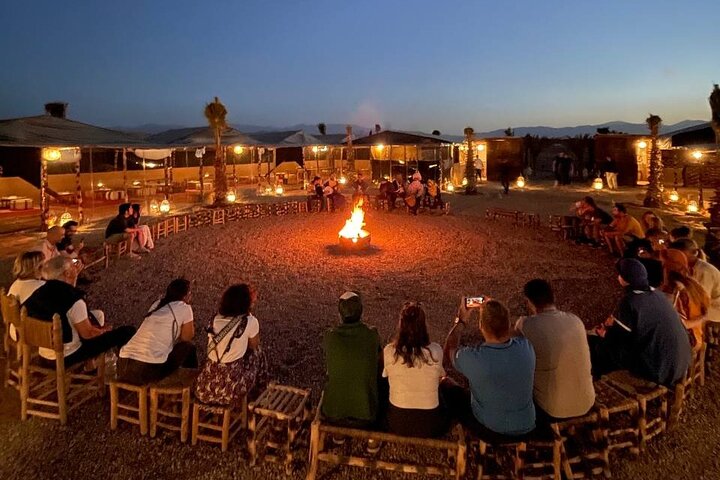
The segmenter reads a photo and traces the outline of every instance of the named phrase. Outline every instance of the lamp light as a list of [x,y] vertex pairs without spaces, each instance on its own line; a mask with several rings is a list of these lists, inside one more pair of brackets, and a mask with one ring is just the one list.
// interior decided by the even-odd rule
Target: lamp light
[[46,160],[47,161],[56,161],[60,159],[61,157],[61,152],[59,149],[55,148],[43,148],[42,151],[42,158]]
[[347,182],[347,180],[345,176],[341,176],[339,179],[339,183],[343,185],[345,185]]
[[447,183],[446,187],[446,191],[450,192],[454,192],[455,187],[454,186],[452,183]]
[[282,185],[277,185],[275,189],[275,194],[279,196],[283,195],[284,191],[284,189]]
[[237,145],[233,147],[233,152],[237,155],[239,155],[243,153],[243,147],[239,145]]
[[61,226],[70,221],[72,221],[72,215],[66,210],[59,218],[59,220],[58,225]]
[[484,151],[485,149],[485,144],[481,143],[477,145],[477,150],[480,151]]
[[593,182],[592,184],[592,188],[595,190],[599,191],[603,189],[603,181],[600,177],[596,177]]
[[687,213],[698,213],[699,209],[697,201],[693,200],[690,200],[687,206]]
[[170,202],[166,199],[165,199],[159,204],[159,209],[162,214],[165,214],[170,212]]
[[104,187],[104,183],[101,181],[100,180],[97,184],[98,189],[99,188],[103,188]]
[[226,195],[226,198],[227,202],[232,203],[234,203],[236,200],[236,194],[234,190],[229,190]]
[[698,150],[694,150],[691,155],[694,159],[699,160],[702,158],[703,154]]
[[465,176],[465,178],[463,178],[462,182],[462,186],[467,186],[468,182],[468,180]]
[[645,141],[642,141],[638,142],[638,147],[641,149],[645,149],[647,147],[647,143]]
[[669,195],[669,199],[671,202],[675,202],[679,201],[679,195],[676,189],[673,189]]
[[159,205],[157,201],[158,200],[153,199],[150,203],[150,212],[155,215],[159,212]]
[[385,144],[380,144],[376,145],[376,147],[379,151],[383,151],[385,146],[383,145]]
[[525,187],[526,183],[526,182],[523,176],[519,176],[516,181],[516,186],[521,189]]
[[132,183],[133,186],[140,186],[141,184],[142,183],[138,180],[134,180]]

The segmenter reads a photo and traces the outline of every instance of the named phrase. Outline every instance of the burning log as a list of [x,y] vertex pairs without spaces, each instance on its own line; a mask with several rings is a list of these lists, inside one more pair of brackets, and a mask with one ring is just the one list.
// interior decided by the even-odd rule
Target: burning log
[[339,244],[341,248],[346,249],[358,250],[366,248],[370,245],[370,233],[362,227],[365,227],[363,204],[363,199],[361,198],[354,204],[350,219],[346,220],[345,226],[339,231]]

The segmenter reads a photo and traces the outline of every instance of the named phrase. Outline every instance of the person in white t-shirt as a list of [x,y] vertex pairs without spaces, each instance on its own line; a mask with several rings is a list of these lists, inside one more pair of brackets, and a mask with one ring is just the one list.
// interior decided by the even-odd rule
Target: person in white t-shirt
[[[15,279],[8,290],[7,294],[16,297],[21,306],[33,292],[45,283],[41,278],[42,265],[45,260],[43,253],[39,251],[28,251],[17,256],[14,262],[12,272]],[[8,332],[13,341],[17,341],[17,334],[14,326],[10,325]]]
[[256,297],[255,291],[248,284],[237,284],[229,287],[223,294],[218,312],[208,328],[208,359],[196,382],[194,395],[203,403],[226,405],[240,405],[245,395],[250,395],[264,386],[267,380],[267,364],[265,356],[260,347],[259,324],[257,318],[250,313]]
[[133,337],[120,350],[118,364],[118,377],[121,381],[141,385],[160,380],[180,368],[198,368],[196,349],[192,342],[194,335],[193,311],[190,305],[191,297],[190,281],[180,278],[172,281],[167,288],[165,295],[151,306],[142,323]]
[[65,232],[63,228],[59,226],[54,226],[49,228],[46,234],[46,238],[40,241],[33,250],[42,252],[45,261],[47,261],[61,255],[56,245],[63,239]]
[[420,305],[414,302],[407,302],[401,312],[395,339],[383,349],[384,369],[382,375],[388,378],[389,386],[389,405],[387,413],[387,424],[389,431],[403,436],[436,437],[444,435],[448,428],[448,418],[440,404],[439,387],[441,379],[446,375],[442,365],[443,349],[439,344],[430,342],[424,311]]

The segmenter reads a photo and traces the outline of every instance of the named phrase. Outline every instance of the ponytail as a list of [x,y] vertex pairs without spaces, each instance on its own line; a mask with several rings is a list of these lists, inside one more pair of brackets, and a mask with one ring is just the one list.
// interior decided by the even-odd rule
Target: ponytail
[[179,278],[170,282],[166,290],[165,294],[160,300],[156,306],[145,315],[146,318],[155,313],[172,302],[181,301],[187,296],[190,290],[190,281],[183,278]]

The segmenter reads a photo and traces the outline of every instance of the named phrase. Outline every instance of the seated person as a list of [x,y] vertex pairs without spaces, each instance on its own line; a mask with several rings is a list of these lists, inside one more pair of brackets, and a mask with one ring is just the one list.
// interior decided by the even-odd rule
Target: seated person
[[447,403],[449,411],[456,415],[461,423],[484,439],[491,441],[501,436],[520,436],[531,432],[535,427],[535,409],[533,401],[533,381],[535,370],[535,355],[532,345],[525,337],[512,337],[508,309],[496,300],[485,300],[480,309],[480,331],[485,341],[481,344],[459,348],[460,335],[470,318],[470,311],[466,307],[463,299],[454,325],[447,337],[444,349],[446,365],[451,365],[469,381],[469,391],[447,378],[441,383],[441,392]]
[[319,200],[320,204],[320,210],[322,211],[324,208],[324,195],[321,177],[315,176],[312,181],[308,184],[307,193],[308,195],[307,200],[308,206],[308,210],[311,211],[313,206],[312,203],[313,200]]
[[323,187],[329,187],[333,190],[333,194],[339,191],[340,187],[340,185],[336,178],[335,174],[331,174],[328,180],[324,183]]
[[691,335],[691,343],[693,347],[703,345],[704,322],[710,306],[710,296],[699,283],[691,277],[688,259],[682,251],[673,249],[663,250],[662,260],[664,271],[664,282],[661,289],[667,296]]
[[427,182],[427,192],[425,198],[426,205],[431,209],[439,208],[442,209],[446,206],[441,197],[441,190],[438,184],[434,180],[430,179]]
[[710,304],[707,316],[707,320],[713,322],[720,322],[720,271],[715,266],[699,257],[701,251],[695,241],[686,238],[677,240],[671,243],[668,248],[682,251],[687,258],[692,278],[699,282],[702,287],[710,295]]
[[341,324],[325,332],[322,343],[327,371],[327,375],[321,412],[324,418],[333,423],[353,427],[373,427],[377,421],[379,408],[378,383],[378,374],[382,366],[380,335],[374,327],[370,327],[361,321],[363,308],[361,298],[358,293],[347,291],[340,297],[338,306]]
[[354,201],[360,198],[365,197],[368,193],[369,185],[362,172],[358,172],[357,177],[353,185],[353,199]]
[[63,228],[59,226],[53,226],[48,229],[46,233],[46,238],[40,241],[32,250],[42,252],[45,262],[61,255],[60,251],[58,250],[57,245],[63,238],[65,236],[65,232]]
[[45,283],[42,279],[42,268],[45,260],[42,252],[36,251],[28,251],[17,256],[13,264],[12,273],[15,279],[9,289],[7,294],[15,296],[20,304],[22,305],[33,292]]
[[[379,192],[377,196],[377,200],[386,200],[389,209],[394,203],[396,198],[392,184],[388,178],[384,177],[381,181],[378,188]],[[379,201],[376,206],[378,209],[380,208]]]
[[624,287],[625,292],[614,313],[588,337],[590,347],[593,375],[598,377],[615,370],[625,369],[642,378],[666,386],[671,386],[683,378],[690,364],[690,345],[687,334],[678,314],[662,292],[651,288],[648,283],[647,270],[637,259],[622,259],[617,262],[618,281]]
[[440,404],[438,390],[441,378],[446,375],[442,365],[442,346],[430,342],[423,309],[416,302],[407,302],[401,312],[395,339],[383,349],[384,367],[383,376],[389,379],[389,404],[386,416],[388,431],[405,436],[428,437],[438,437],[444,435],[448,428],[447,416]]
[[71,220],[63,224],[64,236],[56,246],[60,253],[74,258],[78,258],[81,250],[84,246],[84,242],[81,240],[76,240],[78,227],[79,226],[78,222]]
[[[85,293],[75,287],[78,273],[73,259],[61,256],[50,260],[43,265],[43,275],[46,280],[45,284],[36,289],[24,303],[29,316],[50,322],[56,313],[61,316],[65,365],[69,366],[92,359],[102,353],[125,345],[135,333],[135,328],[131,326],[123,326],[112,329],[106,324],[104,313],[99,310],[89,311],[84,299]],[[55,352],[50,349],[40,348],[40,357],[50,361],[55,360]]]
[[603,233],[610,252],[620,256],[623,252],[626,239],[630,241],[633,237],[638,238],[644,238],[645,234],[638,220],[628,214],[625,205],[618,203],[613,207],[612,214],[614,219],[607,229]]
[[251,397],[266,386],[268,373],[266,355],[261,351],[258,319],[251,313],[256,299],[256,293],[249,284],[236,284],[227,288],[223,294],[217,313],[208,328],[208,343],[207,360],[195,384],[195,395],[201,402],[209,404],[242,406],[243,398],[247,395]]
[[406,190],[406,198],[405,196],[406,203],[409,208],[411,214],[416,215],[421,204],[424,193],[424,187],[421,182],[422,178],[420,172],[415,172],[412,176],[412,182],[408,186]]
[[191,298],[190,281],[183,279],[175,279],[169,285],[164,296],[153,303],[134,336],[121,348],[117,365],[118,377],[121,381],[141,385],[160,380],[181,367],[188,368],[198,368],[196,350],[192,342],[194,335],[193,312],[189,303]]
[[656,228],[652,228],[647,230],[645,234],[645,238],[649,241],[652,247],[652,250],[656,256],[659,255],[659,252],[667,248],[667,246],[670,242],[670,237],[668,233],[662,230]]
[[[680,240],[693,240],[694,236],[694,231],[689,227],[685,226],[681,226],[675,228],[671,230],[670,235],[670,242],[674,242]],[[705,252],[701,249],[698,249],[696,255],[700,260],[707,261],[707,257]]]
[[538,418],[549,421],[585,415],[594,406],[595,394],[591,370],[590,354],[584,324],[576,315],[556,309],[553,291],[549,283],[540,279],[534,279],[524,285],[524,295],[530,316],[518,319],[514,329],[531,342],[536,355],[536,364],[533,390]]
[[137,235],[137,229],[133,228],[128,225],[128,220],[132,213],[132,206],[128,203],[119,205],[119,214],[111,220],[106,228],[105,235],[105,241],[108,243],[113,243],[128,242],[128,255],[132,258],[140,258],[140,256],[132,252],[131,248]]
[[602,239],[601,231],[611,224],[612,220],[612,216],[604,210],[597,206],[593,198],[588,196],[575,203],[575,210],[577,217],[581,220],[583,235],[578,239],[577,243],[589,243],[594,246],[599,246]]
[[643,213],[641,217],[641,225],[646,234],[649,229],[656,229],[664,232],[664,224],[661,218],[652,211],[648,210]]
[[404,178],[402,174],[396,174],[395,178],[392,182],[392,186],[391,190],[392,194],[392,202],[389,202],[389,209],[392,210],[395,208],[395,200],[398,198],[404,198],[406,194],[406,183]]
[[136,243],[140,252],[147,253],[154,248],[154,243],[152,238],[152,234],[148,225],[142,224],[140,222],[140,214],[141,204],[131,204],[132,212],[127,221],[129,227],[137,230]]

